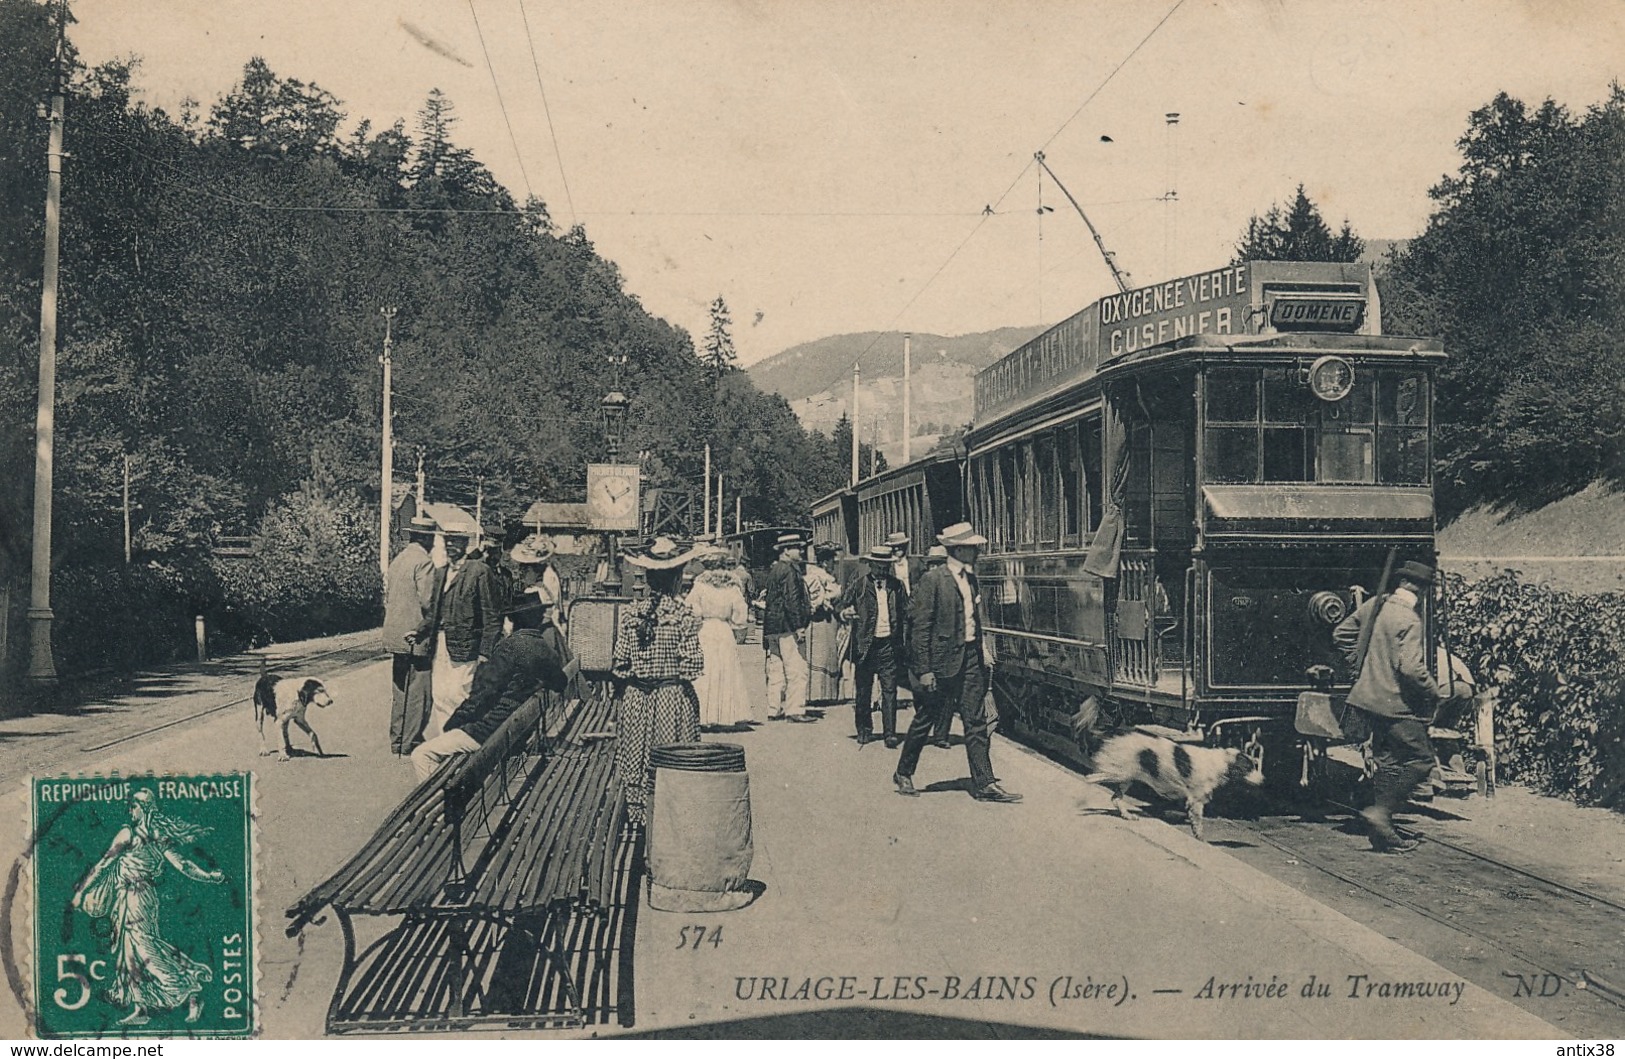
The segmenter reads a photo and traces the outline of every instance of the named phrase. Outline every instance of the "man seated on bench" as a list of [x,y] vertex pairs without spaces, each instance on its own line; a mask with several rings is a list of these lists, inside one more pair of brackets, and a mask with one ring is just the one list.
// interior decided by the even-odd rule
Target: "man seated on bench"
[[444,761],[475,751],[500,728],[504,721],[542,688],[562,693],[578,669],[550,615],[552,605],[529,590],[519,595],[508,613],[514,632],[499,642],[488,660],[476,669],[469,695],[449,717],[442,734],[419,745],[410,756],[419,782],[429,779]]

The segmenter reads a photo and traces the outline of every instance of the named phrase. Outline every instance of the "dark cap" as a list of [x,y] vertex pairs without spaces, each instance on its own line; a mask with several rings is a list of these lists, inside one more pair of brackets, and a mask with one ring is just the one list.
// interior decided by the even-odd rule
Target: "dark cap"
[[1424,564],[1413,561],[1407,561],[1400,566],[1397,575],[1399,579],[1412,581],[1424,585],[1431,585],[1436,577],[1434,569]]

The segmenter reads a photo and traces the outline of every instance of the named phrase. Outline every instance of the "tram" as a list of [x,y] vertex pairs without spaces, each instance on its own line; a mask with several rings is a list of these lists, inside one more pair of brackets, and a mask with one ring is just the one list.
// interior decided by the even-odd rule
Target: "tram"
[[[961,480],[963,515],[990,539],[977,566],[997,661],[991,682],[1001,724],[1013,734],[1083,764],[1102,733],[1136,723],[1179,739],[1245,746],[1276,782],[1299,781],[1317,752],[1316,740],[1300,738],[1294,721],[1306,694],[1345,696],[1353,676],[1332,642],[1332,629],[1399,561],[1435,559],[1435,522],[1430,459],[1433,375],[1446,356],[1436,340],[1383,335],[1378,295],[1368,266],[1336,263],[1245,262],[1100,299],[979,373]],[[863,520],[864,481],[853,490],[859,536],[891,524]],[[913,464],[888,472],[899,480],[926,469]]]
[[895,532],[902,531],[910,538],[910,554],[922,556],[942,529],[964,519],[963,463],[954,452],[935,452],[923,458],[860,481],[855,487],[837,491],[816,502],[812,509],[814,543],[833,542],[851,556],[861,556]]

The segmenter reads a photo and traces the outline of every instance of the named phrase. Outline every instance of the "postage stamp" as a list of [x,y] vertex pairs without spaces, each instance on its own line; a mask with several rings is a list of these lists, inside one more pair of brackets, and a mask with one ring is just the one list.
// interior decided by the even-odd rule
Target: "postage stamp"
[[246,772],[206,775],[106,776],[33,780],[31,798],[34,833],[33,952],[35,1031],[45,1038],[161,1037],[245,1037],[257,1030],[252,776]]

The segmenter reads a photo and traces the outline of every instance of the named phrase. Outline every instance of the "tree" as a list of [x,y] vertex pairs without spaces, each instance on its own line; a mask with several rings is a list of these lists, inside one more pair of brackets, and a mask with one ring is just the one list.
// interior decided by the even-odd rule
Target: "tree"
[[1429,190],[1436,206],[1425,230],[1380,272],[1388,329],[1443,338],[1450,359],[1439,373],[1435,459],[1441,514],[1449,517],[1479,502],[1528,508],[1559,498],[1600,479],[1625,480],[1625,363],[1616,352],[1625,322],[1625,179],[1618,162],[1625,154],[1625,90],[1616,82],[1606,100],[1577,117],[1551,99],[1534,108],[1503,93],[1471,114],[1459,145],[1463,160],[1460,171]]
[[1273,204],[1263,216],[1252,215],[1236,249],[1235,261],[1275,261],[1280,260],[1350,262],[1357,261],[1365,249],[1364,241],[1357,237],[1346,219],[1335,237],[1300,183],[1290,206],[1284,212],[1279,204]]
[[731,335],[731,317],[723,297],[719,294],[710,307],[710,327],[704,343],[703,360],[714,376],[718,377],[734,369],[737,355]]

